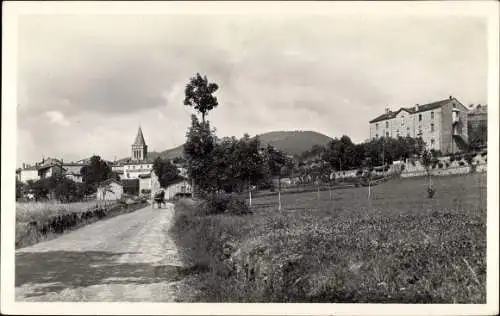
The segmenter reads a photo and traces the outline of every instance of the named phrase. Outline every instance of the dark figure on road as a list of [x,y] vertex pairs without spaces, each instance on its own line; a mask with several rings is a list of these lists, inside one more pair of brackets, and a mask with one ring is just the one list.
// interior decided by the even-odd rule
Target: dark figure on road
[[156,192],[154,196],[153,203],[153,209],[155,203],[158,205],[158,209],[159,207],[160,209],[162,204],[165,205],[165,194],[164,190],[159,190],[161,191]]

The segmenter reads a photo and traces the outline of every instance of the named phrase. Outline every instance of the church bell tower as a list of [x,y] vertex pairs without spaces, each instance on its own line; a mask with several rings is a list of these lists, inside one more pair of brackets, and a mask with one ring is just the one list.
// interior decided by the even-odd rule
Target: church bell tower
[[138,132],[134,142],[132,145],[132,151],[131,160],[134,161],[142,161],[147,159],[147,146],[144,139],[141,127],[139,126]]

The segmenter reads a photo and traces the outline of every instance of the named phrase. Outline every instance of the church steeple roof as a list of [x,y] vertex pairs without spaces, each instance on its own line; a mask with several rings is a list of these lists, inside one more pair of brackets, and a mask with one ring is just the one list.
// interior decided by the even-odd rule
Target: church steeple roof
[[139,127],[137,135],[133,144],[133,145],[140,146],[145,146],[146,144],[143,135],[141,127]]

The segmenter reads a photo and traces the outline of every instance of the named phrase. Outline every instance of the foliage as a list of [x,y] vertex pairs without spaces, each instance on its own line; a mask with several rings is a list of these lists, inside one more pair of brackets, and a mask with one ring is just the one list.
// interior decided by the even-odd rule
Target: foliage
[[487,125],[485,122],[481,122],[476,129],[469,125],[469,144],[471,149],[478,149],[482,147],[487,145],[487,138],[488,134],[487,129]]
[[475,154],[471,153],[469,153],[464,156],[464,160],[470,165],[472,165],[473,160],[475,156]]
[[202,115],[202,122],[205,122],[205,117],[209,111],[217,107],[218,103],[217,98],[212,95],[218,90],[218,85],[215,83],[209,83],[207,77],[205,76],[202,77],[198,72],[194,77],[191,78],[185,89],[185,94],[184,105],[188,106],[192,106],[196,110]]
[[278,190],[281,191],[281,178],[288,175],[292,172],[294,168],[294,164],[293,159],[289,158],[283,151],[279,150],[268,144],[265,150],[265,160],[267,163],[267,169],[271,176],[278,177]]
[[[425,144],[421,138],[402,137],[394,138],[377,138],[364,143],[354,144],[348,136],[344,135],[339,139],[335,138],[322,150],[317,147],[308,151],[303,153],[299,158],[304,160],[309,159],[315,155],[316,160],[321,160],[329,165],[329,170],[347,170],[361,168],[365,163],[365,159],[369,158],[371,166],[376,165],[389,164],[396,160],[404,160],[420,153],[423,149]],[[439,156],[438,151],[435,156]]]
[[16,200],[22,198],[26,190],[27,186],[21,181],[16,178]]
[[106,180],[110,178],[120,178],[116,174],[112,172],[111,168],[105,161],[101,160],[100,156],[95,155],[90,158],[90,162],[88,166],[83,166],[80,171],[82,175],[83,181],[87,186],[86,188],[91,191],[95,192],[99,183]]
[[184,146],[184,155],[187,161],[188,167],[188,173],[191,179],[195,180],[195,185],[204,191],[213,191],[213,179],[210,178],[211,174],[212,161],[211,156],[216,144],[216,140],[212,130],[210,128],[209,122],[200,122],[195,115],[192,115],[192,123],[187,133],[187,140]]
[[228,194],[214,194],[205,199],[199,206],[199,215],[214,215],[218,214],[239,215],[245,215],[253,213],[243,200],[235,198]]
[[50,182],[46,179],[39,179],[41,180],[33,181],[29,181],[28,184],[28,190],[33,194],[36,201],[40,201],[43,200],[48,199],[48,195],[50,191]]
[[178,168],[169,160],[164,160],[157,156],[153,163],[153,170],[157,176],[161,187],[166,187],[178,180],[182,177],[180,177]]
[[199,215],[199,204],[182,201],[177,204],[172,232],[178,246],[186,250],[186,257],[199,267],[206,267],[208,271],[199,273],[195,286],[200,296],[195,298],[197,302],[263,302],[383,303],[486,303],[486,203],[486,180],[476,175],[454,177],[443,177],[435,180],[441,194],[431,199],[424,198],[418,189],[425,183],[424,179],[393,180],[378,186],[374,193],[377,199],[367,199],[365,189],[348,189],[335,191],[331,201],[326,194],[318,201],[315,192],[285,195],[284,210],[278,213],[273,205],[273,196],[255,199],[254,214],[250,216],[228,216],[224,214],[205,216]]
[[64,203],[71,202],[79,201],[83,198],[84,194],[81,186],[80,186],[75,182],[73,180],[62,177],[63,178],[58,178],[54,188],[54,194],[55,198]]

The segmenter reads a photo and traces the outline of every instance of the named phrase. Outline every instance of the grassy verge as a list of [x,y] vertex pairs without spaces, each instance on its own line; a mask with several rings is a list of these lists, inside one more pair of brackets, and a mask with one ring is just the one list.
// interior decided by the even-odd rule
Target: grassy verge
[[486,303],[486,175],[469,175],[433,179],[437,193],[433,199],[427,199],[425,179],[394,180],[380,185],[373,189],[371,200],[367,196],[367,188],[355,188],[335,191],[331,201],[327,192],[318,199],[315,193],[292,194],[283,197],[284,210],[278,213],[274,196],[258,198],[254,201],[254,214],[242,216],[218,215],[202,216],[197,212],[198,202],[183,200],[177,203],[173,232],[179,247],[185,251],[185,260],[208,269],[198,283],[200,294],[199,301],[218,302],[305,302],[414,303]]
[[16,249],[32,245],[42,241],[49,240],[67,232],[94,222],[104,218],[108,218],[137,210],[146,206],[147,202],[141,200],[127,203],[107,203],[94,201],[89,202],[62,204],[56,203],[18,203],[16,206],[16,234],[15,245]]

